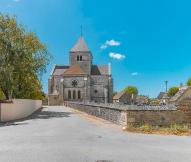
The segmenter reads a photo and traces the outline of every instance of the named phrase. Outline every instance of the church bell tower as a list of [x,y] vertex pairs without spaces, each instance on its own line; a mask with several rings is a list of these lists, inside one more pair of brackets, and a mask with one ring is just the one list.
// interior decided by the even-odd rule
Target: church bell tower
[[78,40],[77,42],[70,51],[70,66],[78,64],[83,70],[86,74],[90,75],[91,73],[92,60],[92,56],[91,52],[88,47],[82,35],[81,36]]

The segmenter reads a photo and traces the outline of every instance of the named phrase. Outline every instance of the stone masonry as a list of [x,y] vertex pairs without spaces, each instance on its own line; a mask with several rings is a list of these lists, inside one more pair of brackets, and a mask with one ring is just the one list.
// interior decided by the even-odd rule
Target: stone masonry
[[91,115],[99,117],[117,124],[125,126],[129,125],[138,126],[145,124],[147,124],[155,126],[169,126],[172,124],[186,124],[191,125],[191,104],[186,104],[182,106],[177,107],[173,105],[153,106],[144,106],[128,105],[122,106],[115,104],[104,104],[90,103],[86,103],[68,102],[67,105],[68,106],[75,109],[85,112]]
[[93,58],[92,54],[87,45],[82,35],[74,46],[70,51],[70,64],[66,66],[65,65],[61,66],[55,65],[52,70],[51,75],[48,81],[48,91],[49,105],[61,105],[65,102],[68,101],[89,102],[108,103],[112,102],[113,86],[113,82],[111,74],[111,68],[110,64],[106,65],[93,65]]

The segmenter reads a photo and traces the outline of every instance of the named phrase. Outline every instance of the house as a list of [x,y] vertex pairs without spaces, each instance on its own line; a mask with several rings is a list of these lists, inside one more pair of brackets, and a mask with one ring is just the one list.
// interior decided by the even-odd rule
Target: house
[[169,103],[172,103],[177,104],[183,100],[187,99],[190,100],[191,100],[191,86],[183,86],[179,88],[179,91],[175,94],[176,95],[172,97],[169,101]]
[[143,95],[140,95],[136,96],[136,104],[139,105],[148,104],[149,102],[149,97]]
[[115,103],[130,104],[135,103],[136,99],[136,96],[127,94],[125,91],[126,90],[123,90],[121,91],[114,96],[113,98],[113,102]]

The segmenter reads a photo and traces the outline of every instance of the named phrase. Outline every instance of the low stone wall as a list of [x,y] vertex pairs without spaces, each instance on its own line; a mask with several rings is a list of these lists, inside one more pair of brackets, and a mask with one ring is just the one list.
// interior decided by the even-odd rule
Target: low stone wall
[[122,124],[121,122],[122,120],[121,121],[121,116],[122,110],[116,109],[111,109],[107,107],[102,107],[104,106],[90,104],[76,103],[69,103],[68,101],[67,106],[68,106],[75,109],[85,112],[91,115],[105,119],[117,124]]
[[5,122],[15,120],[24,118],[30,115],[34,112],[42,107],[42,102],[41,100],[37,100],[19,99],[15,99],[11,101],[13,102],[4,103],[0,103],[0,120],[1,122]]
[[191,113],[190,109],[187,109],[187,111],[183,111],[177,107],[173,105],[153,106],[145,106],[127,105],[107,104],[85,103],[69,102],[65,104],[70,107],[87,113],[91,115],[105,119],[117,124],[125,126],[129,125],[138,126],[145,124],[153,125],[154,126],[158,125],[159,126],[168,126],[172,124],[191,124]]
[[140,126],[146,124],[148,124],[154,126],[168,126],[172,124],[191,124],[191,112],[183,112],[179,110],[166,110],[168,111],[160,110],[140,110],[138,111],[128,111],[126,112],[127,118],[127,125],[129,124],[135,126]]

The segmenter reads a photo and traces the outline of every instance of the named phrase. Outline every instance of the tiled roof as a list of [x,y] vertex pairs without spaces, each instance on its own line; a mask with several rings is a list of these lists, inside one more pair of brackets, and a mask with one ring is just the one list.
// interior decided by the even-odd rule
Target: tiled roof
[[91,75],[109,75],[109,69],[108,65],[92,65],[91,71]]
[[114,100],[118,100],[119,99],[125,94],[125,90],[122,91],[116,94],[113,98]]
[[186,91],[190,89],[191,87],[184,87],[180,89],[175,95],[176,96],[174,96],[169,100],[172,102],[176,101],[182,96],[186,93]]
[[73,52],[89,52],[90,51],[83,37],[81,36],[78,40],[76,44],[74,45],[70,51]]
[[53,74],[51,75],[57,75],[55,76],[62,75],[63,75],[65,71],[70,67],[68,66],[61,66],[55,65],[54,69],[53,70]]
[[64,75],[82,75],[86,74],[79,65],[75,64],[77,65],[73,65],[68,68],[70,69],[67,69],[64,73]]

